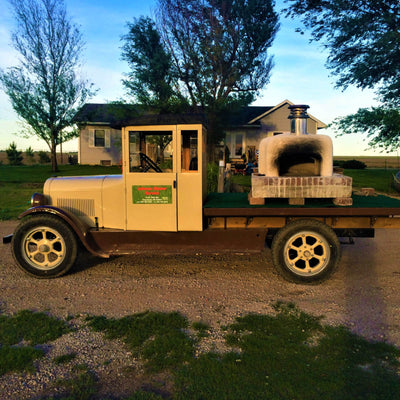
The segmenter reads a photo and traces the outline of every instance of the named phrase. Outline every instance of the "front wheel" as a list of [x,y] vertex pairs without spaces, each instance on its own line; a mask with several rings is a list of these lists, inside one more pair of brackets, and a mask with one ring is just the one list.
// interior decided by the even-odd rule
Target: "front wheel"
[[73,265],[77,256],[77,241],[74,233],[69,226],[57,217],[49,215],[34,215],[23,220],[17,228],[13,236],[12,247],[14,258],[20,267],[27,273],[38,278],[53,278],[58,277],[66,273]]
[[339,241],[335,233],[331,228],[319,221],[315,220],[296,220],[280,229],[273,239],[272,246],[272,253],[273,263],[278,272],[290,281],[300,283],[309,283],[321,281],[327,279],[337,268],[339,264],[341,254]]

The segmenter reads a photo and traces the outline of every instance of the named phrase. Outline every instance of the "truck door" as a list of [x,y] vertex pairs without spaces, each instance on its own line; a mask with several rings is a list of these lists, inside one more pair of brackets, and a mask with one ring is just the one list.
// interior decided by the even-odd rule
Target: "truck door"
[[175,157],[176,141],[176,126],[141,126],[139,127],[127,127],[123,129],[123,147],[124,159],[123,170],[126,192],[126,230],[159,231],[177,231],[177,202],[176,173],[177,165]]
[[206,158],[204,153],[205,149],[205,136],[202,125],[177,125],[177,154],[179,154],[177,162],[178,166],[177,180],[178,220],[178,231],[201,231],[203,228],[203,214],[202,210],[203,202],[206,192],[205,184],[206,172],[205,164]]

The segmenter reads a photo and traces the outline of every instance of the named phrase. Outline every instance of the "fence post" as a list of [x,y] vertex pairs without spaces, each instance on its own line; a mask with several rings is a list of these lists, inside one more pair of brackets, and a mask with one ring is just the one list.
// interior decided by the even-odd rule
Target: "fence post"
[[219,162],[219,166],[218,185],[218,193],[223,193],[224,191],[224,176],[225,164],[224,160],[220,160]]

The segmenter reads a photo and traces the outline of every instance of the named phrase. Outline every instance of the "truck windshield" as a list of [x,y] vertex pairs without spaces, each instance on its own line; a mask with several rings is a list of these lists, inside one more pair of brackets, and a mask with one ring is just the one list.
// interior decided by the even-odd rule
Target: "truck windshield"
[[158,131],[154,132],[150,131],[129,131],[129,168],[130,172],[172,172],[173,168],[172,131]]

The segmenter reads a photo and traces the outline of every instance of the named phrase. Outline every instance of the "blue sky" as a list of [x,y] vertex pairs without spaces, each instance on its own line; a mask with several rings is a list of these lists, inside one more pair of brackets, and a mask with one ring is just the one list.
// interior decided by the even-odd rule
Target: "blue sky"
[[[308,35],[301,35],[295,32],[295,28],[300,25],[292,21],[281,18],[281,28],[270,51],[274,56],[275,66],[272,71],[270,83],[260,94],[254,105],[275,105],[286,99],[298,103],[310,105],[310,113],[324,122],[329,124],[334,118],[354,112],[361,107],[366,107],[375,104],[373,92],[350,88],[343,92],[334,88],[334,78],[329,76],[329,72],[324,66],[327,54],[318,43],[309,43]],[[94,83],[98,91],[92,102],[105,102],[119,99],[125,96],[121,81],[124,72],[128,71],[128,65],[120,59],[121,36],[127,32],[126,23],[136,17],[154,14],[155,0],[66,0],[67,12],[79,26],[86,42],[83,58],[82,75]],[[5,93],[0,90],[0,150],[4,150],[14,140],[22,151],[31,146],[34,150],[47,149],[45,143],[35,138],[25,139],[13,134],[20,130],[16,116]],[[13,28],[13,18],[7,0],[0,0],[0,68],[6,68],[16,64],[17,56],[10,46],[10,32]],[[337,138],[327,129],[319,133],[329,134],[333,138],[335,155],[382,155],[367,149],[367,144],[363,139],[363,135],[349,136]],[[77,151],[77,140],[63,144],[64,151]],[[279,0],[278,6],[283,3]]]

